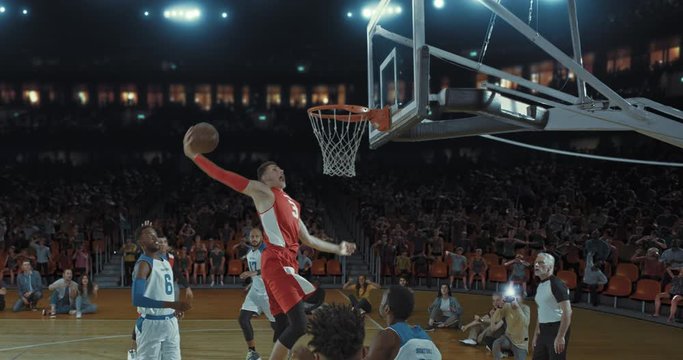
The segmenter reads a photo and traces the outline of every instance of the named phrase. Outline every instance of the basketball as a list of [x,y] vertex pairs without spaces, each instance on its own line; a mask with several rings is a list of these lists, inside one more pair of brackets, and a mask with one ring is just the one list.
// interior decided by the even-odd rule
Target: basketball
[[219,140],[219,136],[218,132],[214,126],[205,122],[194,125],[193,130],[192,138],[193,138],[191,145],[193,152],[198,153],[204,154],[209,153],[215,150],[218,144]]

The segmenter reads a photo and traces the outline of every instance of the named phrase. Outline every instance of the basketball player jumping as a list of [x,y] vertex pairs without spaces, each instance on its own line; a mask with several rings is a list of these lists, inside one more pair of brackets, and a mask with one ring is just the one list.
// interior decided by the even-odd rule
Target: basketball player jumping
[[345,242],[339,244],[329,243],[311,235],[300,217],[300,205],[283,191],[286,185],[284,172],[275,162],[264,162],[257,170],[257,180],[249,180],[233,172],[227,171],[219,167],[202,155],[193,151],[193,127],[184,135],[184,154],[212,178],[239,192],[251,197],[258,212],[265,232],[264,237],[267,246],[262,255],[262,276],[269,299],[270,309],[276,320],[276,328],[275,335],[278,339],[269,359],[285,359],[293,345],[306,332],[306,316],[303,302],[303,298],[315,290],[314,286],[296,273],[298,268],[296,256],[300,240],[306,245],[324,252],[348,255],[354,252],[356,244]]
[[[250,236],[249,240],[251,247],[246,257],[249,270],[240,274],[241,279],[251,278],[251,285],[241,309],[238,320],[248,346],[247,360],[257,360],[261,359],[260,354],[256,352],[253,328],[251,324],[251,318],[256,315],[265,314],[271,325],[274,330],[276,329],[275,323],[275,319],[272,315],[270,309],[269,302],[264,283],[261,277],[261,255],[266,246],[263,242],[263,236],[260,228],[253,228],[250,232]],[[273,341],[278,340],[274,337]]]
[[144,252],[137,261],[133,275],[133,303],[140,315],[136,322],[136,331],[137,349],[136,360],[158,359],[169,360],[181,359],[179,331],[175,311],[182,313],[191,308],[190,302],[175,302],[173,276],[173,271],[168,261],[159,255],[160,246],[157,234],[150,222],[145,222],[137,232],[136,237]]

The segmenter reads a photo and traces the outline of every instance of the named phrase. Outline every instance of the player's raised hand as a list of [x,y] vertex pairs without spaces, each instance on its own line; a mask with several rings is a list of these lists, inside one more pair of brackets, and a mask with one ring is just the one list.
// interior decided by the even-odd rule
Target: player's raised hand
[[340,245],[340,248],[339,255],[345,256],[350,255],[354,253],[356,248],[356,244],[344,241],[342,241]]

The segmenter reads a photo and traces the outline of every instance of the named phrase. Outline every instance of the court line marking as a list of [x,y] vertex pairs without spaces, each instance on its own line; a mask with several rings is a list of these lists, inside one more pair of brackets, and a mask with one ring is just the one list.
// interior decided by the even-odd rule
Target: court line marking
[[[378,330],[383,330],[384,328],[368,314],[368,315],[365,316],[365,318],[370,320],[375,326]],[[347,295],[339,289],[336,289],[336,291],[348,300],[350,301]]]
[[[96,340],[101,340],[119,338],[128,338],[132,335],[128,334],[123,335],[113,335],[93,337],[75,339],[69,340],[49,342],[25,345],[6,348],[0,348],[0,352],[41,347],[52,345],[60,345],[72,343]],[[224,331],[228,332],[235,331],[241,331],[241,328],[229,328],[225,329],[197,329],[181,331],[181,335],[184,333],[207,332],[219,332]],[[269,328],[258,329],[260,328],[255,328],[254,331],[273,331]]]

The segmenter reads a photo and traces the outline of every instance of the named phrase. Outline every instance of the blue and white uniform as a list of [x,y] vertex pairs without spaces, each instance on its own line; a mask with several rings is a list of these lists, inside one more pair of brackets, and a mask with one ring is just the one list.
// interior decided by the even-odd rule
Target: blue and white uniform
[[[146,307],[138,306],[137,310],[140,315],[135,326],[137,346],[137,360],[155,359],[170,360],[181,359],[180,346],[180,339],[178,325],[174,310],[169,308],[155,307]],[[146,301],[171,302],[175,301],[175,292],[172,266],[165,258],[155,259],[143,254],[137,261],[133,274],[133,291],[134,305],[136,297],[140,299],[141,294],[136,294],[136,282],[142,279],[136,279],[138,268],[141,262],[147,262],[151,269],[142,295]]]
[[[264,313],[270,322],[274,322],[275,320],[270,310],[269,300],[261,274],[251,277],[252,283],[241,309],[254,312],[258,314]],[[249,271],[256,271],[260,272],[261,268],[261,255],[266,246],[262,241],[260,246],[255,249],[252,247],[246,256]]]
[[404,322],[398,322],[388,327],[399,336],[401,342],[401,346],[394,360],[441,360],[442,358],[441,354],[429,336],[418,326],[411,326]]

